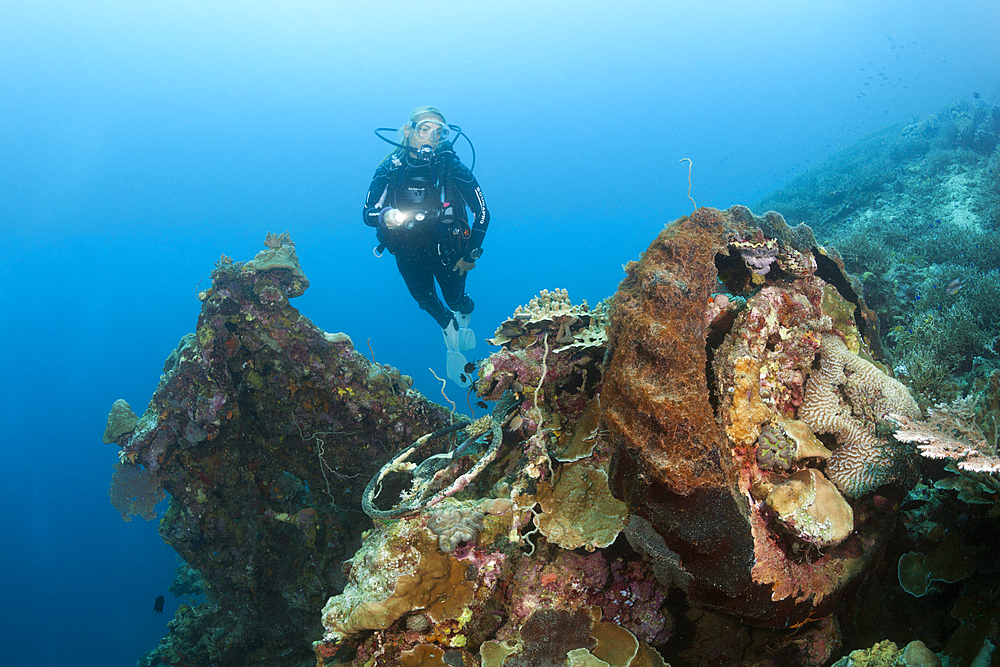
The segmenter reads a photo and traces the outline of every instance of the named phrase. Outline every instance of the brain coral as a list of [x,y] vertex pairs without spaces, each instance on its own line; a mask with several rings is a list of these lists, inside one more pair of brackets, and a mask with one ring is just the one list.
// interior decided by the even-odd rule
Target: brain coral
[[920,410],[906,387],[848,349],[839,335],[828,333],[823,335],[819,351],[820,367],[809,376],[799,417],[816,432],[833,434],[840,444],[828,461],[827,475],[846,495],[856,497],[870,492],[881,485],[894,482],[906,487],[912,482],[916,463],[916,456],[912,446],[881,438],[876,433],[876,423],[890,413],[920,418]]

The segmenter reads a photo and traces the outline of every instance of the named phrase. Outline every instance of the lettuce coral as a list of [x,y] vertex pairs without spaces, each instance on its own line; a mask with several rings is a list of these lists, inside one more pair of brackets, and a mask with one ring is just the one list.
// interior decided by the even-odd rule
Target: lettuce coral
[[463,508],[457,508],[442,509],[430,512],[427,519],[427,527],[438,536],[440,551],[447,553],[454,552],[460,542],[474,543],[479,533],[484,530],[483,513],[477,509]]
[[554,485],[547,482],[540,483],[537,498],[544,512],[535,516],[535,524],[548,540],[568,550],[584,547],[589,551],[609,546],[625,526],[627,515],[627,505],[613,497],[608,487],[608,477],[606,471],[583,462],[564,465],[554,481]]

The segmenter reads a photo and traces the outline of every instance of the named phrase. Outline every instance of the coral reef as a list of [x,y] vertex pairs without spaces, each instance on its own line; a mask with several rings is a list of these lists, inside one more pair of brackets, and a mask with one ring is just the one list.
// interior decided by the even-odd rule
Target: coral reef
[[[930,664],[940,655],[970,664],[997,635],[1000,601],[997,557],[982,545],[996,543],[1000,482],[979,461],[995,458],[1000,409],[1000,377],[982,360],[974,399],[930,409],[926,422],[910,392],[883,367],[879,320],[861,295],[887,277],[853,278],[835,250],[820,246],[807,226],[789,227],[777,212],[758,216],[740,206],[724,211],[702,208],[668,226],[637,261],[629,264],[617,295],[595,307],[573,305],[566,290],[544,290],[499,327],[492,342],[501,348],[479,365],[474,389],[481,399],[496,402],[489,416],[464,422],[415,393],[404,371],[365,360],[346,335],[320,332],[287,302],[309,286],[288,234],[268,234],[263,252],[246,264],[223,258],[204,293],[198,326],[168,358],[159,387],[141,418],[115,404],[105,438],[120,450],[111,496],[124,515],[153,516],[156,497],[171,495],[160,533],[186,560],[172,589],[198,603],[180,607],[163,642],[139,664],[427,665],[457,667],[564,666],[738,664],[764,667],[828,665],[837,655],[890,639],[877,652],[856,654],[851,665],[888,656]],[[940,287],[930,293],[952,327],[971,307],[948,312]],[[914,443],[947,461],[921,457]],[[890,331],[898,350],[906,337]]]
[[887,337],[887,358],[898,376],[916,393],[922,406],[951,401],[972,391],[977,378],[997,368],[1000,333],[1000,246],[1000,151],[996,150],[1000,107],[978,101],[957,103],[923,119],[886,128],[766,198],[759,204],[808,223],[828,242],[836,245],[849,269],[861,278],[866,301],[879,311]]
[[[563,290],[542,293],[514,315],[496,334],[503,348],[482,364],[476,389],[483,398],[497,401],[491,416],[425,433],[387,462],[371,480],[363,495],[364,510],[377,521],[349,566],[347,588],[329,599],[322,616],[326,635],[313,647],[320,664],[405,664],[423,654],[433,664],[442,659],[465,665],[573,664],[662,665],[663,661],[648,645],[668,638],[673,624],[664,607],[668,595],[638,554],[628,551],[609,562],[601,550],[612,548],[626,523],[625,504],[610,495],[607,472],[610,451],[599,430],[605,310],[573,306]],[[451,448],[439,445],[447,437],[457,441]]]

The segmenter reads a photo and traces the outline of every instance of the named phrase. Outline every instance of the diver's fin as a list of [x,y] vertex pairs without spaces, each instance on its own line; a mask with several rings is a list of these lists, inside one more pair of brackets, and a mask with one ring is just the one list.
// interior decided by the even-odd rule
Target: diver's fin
[[456,323],[453,319],[443,330],[443,335],[447,350],[447,377],[462,387],[469,387],[472,383],[472,376],[466,372],[467,360],[461,352],[461,331],[456,327]]
[[468,327],[471,319],[471,313],[465,314],[455,312],[454,314],[458,329],[458,350],[463,351],[474,349],[476,345],[475,333]]
[[443,329],[444,342],[447,348],[450,351],[460,352],[460,337],[458,328],[454,319]]
[[465,370],[468,363],[464,355],[459,351],[447,350],[447,377],[453,381],[461,387],[466,388],[472,385],[472,377]]

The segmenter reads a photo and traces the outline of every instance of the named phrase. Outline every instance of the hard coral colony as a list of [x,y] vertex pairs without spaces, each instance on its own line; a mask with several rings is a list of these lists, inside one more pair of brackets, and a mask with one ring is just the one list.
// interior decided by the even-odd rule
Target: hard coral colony
[[[109,426],[110,439],[137,459],[172,498],[160,532],[202,576],[209,601],[197,614],[179,614],[174,632],[147,658],[177,665],[181,655],[216,664],[242,664],[251,646],[279,647],[304,665],[310,648],[317,665],[665,665],[658,649],[697,664],[715,649],[675,637],[679,612],[696,637],[724,619],[767,635],[766,647],[746,645],[736,663],[824,665],[840,642],[838,624],[825,620],[873,568],[894,524],[899,501],[916,480],[916,449],[886,434],[887,414],[922,417],[908,390],[883,372],[866,349],[866,333],[874,320],[835,258],[819,247],[807,226],[790,228],[776,212],[761,217],[740,206],[724,211],[702,208],[668,226],[628,270],[615,297],[595,307],[572,304],[565,290],[544,291],[500,326],[492,342],[501,349],[479,364],[475,393],[496,405],[490,416],[462,424],[414,392],[395,369],[370,364],[341,336],[322,333],[287,304],[308,285],[288,238],[268,237],[268,249],[248,264],[222,263],[205,295],[197,333],[178,348],[146,413],[126,432]],[[355,508],[363,506],[371,520],[359,521]],[[208,645],[195,637],[225,637]]]

